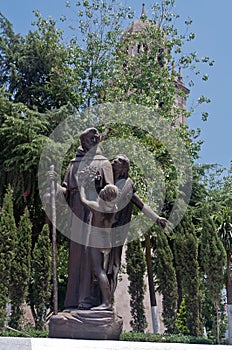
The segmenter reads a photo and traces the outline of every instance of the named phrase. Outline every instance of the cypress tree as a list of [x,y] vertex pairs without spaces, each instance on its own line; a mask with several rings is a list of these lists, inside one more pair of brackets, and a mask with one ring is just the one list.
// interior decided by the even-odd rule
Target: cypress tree
[[178,297],[177,288],[177,284],[175,270],[173,264],[173,255],[171,250],[166,236],[163,230],[157,228],[156,247],[154,252],[155,258],[155,270],[156,280],[158,287],[158,292],[162,293],[163,299],[163,312],[162,314],[164,323],[167,328],[167,333],[173,333],[176,328],[175,324],[176,320],[177,304],[177,295]]
[[130,282],[129,288],[130,300],[131,314],[133,319],[130,323],[133,330],[139,332],[143,332],[147,326],[143,301],[144,301],[145,287],[144,279],[144,275],[146,270],[146,265],[144,253],[143,253],[141,244],[140,239],[139,239],[128,242],[126,254],[127,270],[128,278]]
[[12,264],[15,254],[14,254],[16,235],[16,227],[13,210],[13,200],[12,191],[9,186],[4,197],[2,209],[0,224],[0,287],[0,329],[3,327],[5,322],[7,313],[6,310],[6,306],[8,302],[11,273]]
[[183,334],[185,335],[189,335],[190,333],[190,331],[187,326],[187,313],[185,299],[183,298],[180,305],[179,310],[177,313],[177,323],[176,323],[178,331]]
[[181,303],[184,297],[186,308],[186,316],[187,322],[186,326],[188,329],[190,334],[195,336],[199,335],[200,322],[199,307],[199,287],[200,281],[198,259],[198,241],[196,237],[194,225],[192,223],[192,219],[190,214],[186,213],[182,221],[178,226],[176,230],[176,237],[174,245],[175,264],[177,273],[179,277],[178,280],[179,285],[177,290],[181,291]]
[[47,310],[51,300],[51,286],[52,264],[52,258],[51,245],[49,237],[49,230],[48,225],[44,225],[42,232],[39,236],[34,248],[32,255],[32,261],[31,265],[32,269],[31,278],[30,295],[29,293],[30,304],[35,323],[35,328],[42,331],[45,327]]
[[17,238],[15,252],[15,257],[12,263],[11,273],[10,294],[11,301],[12,307],[12,312],[9,325],[14,328],[20,329],[23,316],[23,311],[22,304],[26,299],[28,292],[28,286],[30,278],[31,262],[31,254],[32,232],[32,225],[29,216],[29,212],[26,207],[24,214],[21,216],[19,225],[17,231]]
[[215,328],[216,330],[215,337],[218,344],[220,340],[219,313],[218,312],[221,300],[221,292],[223,288],[224,280],[224,276],[223,271],[226,265],[226,254],[224,246],[219,237],[214,223],[211,217],[207,215],[207,211],[205,207],[202,219],[202,231],[200,247],[200,260],[202,268],[202,272],[204,276],[204,284],[207,291],[208,301],[214,306],[215,314]]
[[[196,238],[194,232],[189,234],[186,241],[186,252],[188,252],[188,260],[186,264],[186,271],[184,283],[185,293],[186,307],[188,315],[187,323],[190,330],[190,334],[197,336],[200,334],[200,326],[199,303],[199,287],[200,281],[198,261],[198,243]],[[195,228],[192,226],[193,230]],[[190,228],[191,231],[191,225]]]

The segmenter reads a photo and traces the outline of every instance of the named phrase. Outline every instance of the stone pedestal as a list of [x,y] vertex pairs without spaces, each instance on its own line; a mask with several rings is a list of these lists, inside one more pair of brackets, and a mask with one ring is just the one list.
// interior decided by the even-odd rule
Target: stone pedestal
[[49,322],[49,337],[54,338],[86,339],[109,340],[119,340],[120,335],[122,331],[123,322],[121,317],[117,315],[112,311],[82,310],[66,310],[56,315],[52,316]]

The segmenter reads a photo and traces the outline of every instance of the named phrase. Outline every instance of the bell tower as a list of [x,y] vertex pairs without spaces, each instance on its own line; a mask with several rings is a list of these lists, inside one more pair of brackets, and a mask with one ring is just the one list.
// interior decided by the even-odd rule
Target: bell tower
[[[151,49],[151,45],[158,45],[158,53],[156,58],[158,62],[161,67],[166,67],[171,61],[167,62],[167,57],[171,55],[164,43],[167,40],[165,34],[161,35],[161,40],[154,39],[154,41],[146,42],[146,31],[148,32],[155,24],[147,18],[145,7],[145,5],[143,2],[142,7],[141,17],[133,22],[125,31],[122,36],[122,40],[128,42],[127,47],[127,54],[130,56],[149,54]],[[186,103],[187,97],[189,93],[189,89],[185,86],[182,75],[181,69],[180,68],[177,74],[175,66],[173,64],[171,69],[170,67],[170,75],[173,74],[173,82],[175,86],[176,90],[176,95],[174,105],[174,107],[178,108],[183,111],[182,115],[179,115],[175,122],[177,126],[181,124],[186,124],[186,118],[185,114],[186,108]],[[159,33],[162,34],[162,29]]]

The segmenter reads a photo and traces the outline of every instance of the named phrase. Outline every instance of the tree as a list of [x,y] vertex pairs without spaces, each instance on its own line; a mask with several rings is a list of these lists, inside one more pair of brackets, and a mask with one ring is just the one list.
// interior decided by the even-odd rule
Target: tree
[[215,309],[216,321],[216,340],[218,345],[220,342],[220,329],[219,310],[222,296],[221,295],[224,283],[224,270],[226,263],[226,254],[222,242],[219,237],[214,223],[212,219],[208,213],[206,206],[202,213],[202,231],[200,243],[200,261],[203,268],[204,280],[208,291],[207,294]]
[[200,282],[199,287],[199,299],[200,309],[201,329],[203,326],[210,335],[215,337],[216,341],[219,341],[219,325],[221,321],[219,310],[221,306],[221,291],[223,287],[223,283],[225,263],[223,256],[224,249],[217,232],[216,223],[214,213],[215,207],[217,206],[216,212],[219,210],[215,196],[213,201],[210,193],[212,189],[211,185],[205,181],[205,175],[212,166],[208,165],[194,167],[193,178],[193,188],[190,203],[192,210],[192,221],[194,225],[199,244],[199,255],[198,257]]
[[130,301],[132,319],[133,319],[130,323],[134,331],[140,332],[144,332],[145,328],[146,328],[147,324],[145,316],[145,312],[143,303],[145,291],[144,277],[146,266],[145,259],[140,240],[138,239],[128,243],[126,253],[126,259],[127,265],[126,269],[130,283],[129,287]]
[[24,313],[23,308],[23,304],[26,300],[28,293],[28,287],[30,278],[31,268],[32,229],[32,225],[30,221],[28,208],[26,208],[24,213],[21,217],[19,225],[17,229],[16,243],[15,250],[15,256],[11,268],[10,296],[12,310],[9,325],[14,328],[20,329],[23,318]]
[[159,324],[157,308],[157,304],[155,292],[154,277],[152,260],[151,247],[151,237],[152,231],[150,231],[146,234],[145,239],[145,252],[147,268],[148,281],[150,300],[152,318],[153,332],[158,334],[159,332]]
[[67,47],[63,42],[61,30],[56,29],[56,22],[50,18],[46,20],[37,12],[35,12],[36,21],[34,25],[36,30],[29,32],[24,38],[19,34],[15,34],[9,21],[0,13],[0,21],[1,34],[0,49],[1,68],[0,73],[1,98],[0,103],[1,110],[0,115],[0,129],[3,146],[0,152],[1,180],[0,193],[4,193],[7,184],[11,183],[15,193],[16,217],[17,224],[26,204],[28,206],[33,224],[33,232],[36,236],[40,231],[44,222],[44,213],[41,206],[36,179],[38,168],[38,164],[45,141],[56,126],[73,111],[71,104],[78,105],[79,101],[77,76],[73,77],[72,70],[72,59],[71,46]]
[[[48,122],[42,115],[30,110],[24,105],[20,103],[10,103],[8,113],[4,115],[4,121],[0,127],[3,146],[0,152],[1,170],[1,174],[3,181],[2,186],[2,190],[10,183],[14,191],[15,199],[15,214],[16,222],[19,223],[19,217],[23,214],[26,203],[31,213],[36,207],[36,217],[38,218],[41,213],[41,206],[38,194],[37,182],[35,180],[38,169],[38,164],[46,136],[44,135],[47,131]],[[35,217],[32,215],[33,224],[35,225]]]
[[[187,116],[194,111],[187,112],[181,105],[176,103],[177,100],[185,99],[189,93],[188,89],[181,88],[177,81],[182,81],[182,77],[176,71],[175,66],[184,69],[190,69],[205,81],[205,75],[201,73],[198,66],[200,62],[213,66],[214,61],[207,57],[199,58],[196,52],[185,54],[183,49],[186,42],[194,40],[195,34],[190,32],[192,20],[185,20],[186,29],[184,34],[179,32],[175,25],[174,21],[178,19],[179,15],[174,13],[175,1],[163,0],[154,3],[153,8],[153,18],[149,20],[147,16],[142,15],[140,20],[134,21],[129,28],[125,30],[121,39],[117,44],[117,49],[114,54],[111,65],[112,69],[109,80],[103,86],[103,90],[101,96],[103,101],[125,101],[145,105],[155,109],[159,108],[159,113],[166,118],[169,118],[171,123],[177,124]],[[199,104],[204,103],[209,103],[211,99],[201,96],[198,101]],[[190,81],[188,86],[192,86],[194,82]]]
[[179,308],[184,298],[186,310],[186,325],[191,335],[198,336],[200,333],[200,320],[199,297],[199,292],[200,278],[199,274],[198,251],[198,242],[195,231],[195,227],[192,223],[192,217],[189,211],[187,212],[179,225],[175,228],[176,235],[174,245],[175,266],[177,274],[179,297]]
[[207,187],[207,203],[215,224],[218,231],[218,234],[223,245],[226,253],[226,267],[225,265],[226,273],[226,293],[228,316],[229,344],[232,344],[232,319],[231,315],[232,295],[231,263],[231,251],[232,244],[231,231],[232,221],[231,210],[232,206],[231,193],[232,168],[226,169],[221,168],[217,165],[212,165],[205,168],[203,174],[205,183]]
[[232,222],[231,207],[227,206],[225,206],[225,207],[222,211],[220,217],[218,217],[220,224],[218,231],[226,252],[226,280],[227,302],[228,318],[229,332],[229,344],[232,344],[232,289],[231,266],[231,261],[232,243],[232,239],[231,232]]
[[74,75],[76,81],[79,81],[79,93],[82,98],[80,105],[82,107],[89,107],[96,103],[103,90],[104,82],[112,78],[112,64],[111,57],[115,54],[117,42],[119,42],[122,31],[122,24],[124,20],[134,17],[132,11],[113,0],[105,1],[90,1],[82,0],[74,3],[71,1],[66,1],[66,6],[72,9],[76,16],[72,21],[72,26],[74,35],[70,43],[73,48],[72,53],[73,57]]
[[57,265],[58,285],[58,309],[63,311],[64,307],[64,303],[65,297],[68,278],[68,254],[69,242],[67,238],[63,236],[59,235],[58,234],[57,251]]
[[175,332],[176,328],[177,297],[177,284],[175,271],[173,263],[173,255],[169,245],[168,240],[165,233],[160,229],[156,229],[157,234],[155,242],[155,245],[153,245],[153,252],[155,257],[154,262],[154,268],[156,279],[157,290],[162,293],[163,299],[162,303],[163,307],[163,311],[162,314],[167,333],[171,333]]
[[181,334],[188,335],[190,334],[190,331],[188,327],[187,326],[188,319],[187,318],[187,313],[185,300],[184,297],[181,301],[180,306],[177,313],[177,319],[176,326],[178,330]]
[[52,260],[51,245],[49,237],[49,230],[48,225],[44,225],[42,232],[39,236],[32,253],[32,264],[31,283],[29,297],[29,301],[34,319],[35,323],[35,329],[41,330],[45,328],[47,310],[50,304],[51,300],[51,280]]
[[46,110],[57,109],[71,101],[73,104],[77,104],[79,96],[77,88],[75,92],[75,81],[72,79],[71,54],[70,48],[65,46],[62,40],[62,31],[56,29],[56,22],[50,18],[46,20],[37,12],[34,13],[37,20],[34,24],[37,29],[29,32],[24,39],[20,34],[15,34],[9,21],[0,13],[0,27],[2,31],[2,38],[0,48],[0,55],[2,64],[2,68],[0,72],[0,86],[4,86],[9,93],[9,96],[12,101],[22,103],[31,109],[35,108],[40,112],[45,112]]
[[9,186],[4,197],[1,216],[0,221],[0,238],[1,242],[0,247],[0,257],[1,255],[0,264],[0,282],[1,286],[0,295],[0,330],[3,327],[6,319],[6,307],[9,300],[9,292],[11,277],[12,267],[12,263],[15,256],[16,232],[16,226],[14,218],[13,207],[13,199],[12,190],[10,186]]

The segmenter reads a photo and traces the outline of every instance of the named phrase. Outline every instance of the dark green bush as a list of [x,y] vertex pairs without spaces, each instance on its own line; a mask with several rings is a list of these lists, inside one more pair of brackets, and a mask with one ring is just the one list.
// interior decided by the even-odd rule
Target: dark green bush
[[177,343],[181,343],[202,344],[213,344],[213,342],[211,339],[207,339],[202,337],[196,337],[187,335],[179,334],[171,334],[173,335],[165,334],[153,334],[149,333],[129,332],[125,332],[120,335],[120,340],[125,341],[132,341],[153,342],[158,342]]
[[48,336],[48,330],[40,331],[33,329],[26,329],[20,332],[13,331],[7,330],[3,330],[5,331],[0,332],[0,336],[7,337],[21,337],[38,338],[47,338]]

